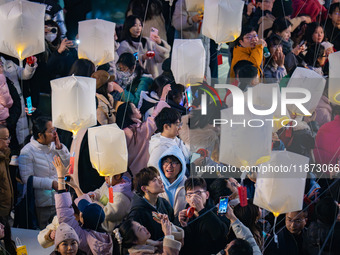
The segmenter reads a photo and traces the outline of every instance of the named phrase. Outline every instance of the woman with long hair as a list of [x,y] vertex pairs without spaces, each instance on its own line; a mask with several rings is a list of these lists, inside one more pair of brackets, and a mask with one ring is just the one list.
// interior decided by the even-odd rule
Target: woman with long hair
[[161,68],[161,64],[164,60],[168,58],[170,53],[171,47],[166,41],[161,39],[157,34],[152,34],[150,38],[142,36],[143,22],[141,18],[132,15],[132,16],[127,17],[124,23],[122,34],[122,41],[118,49],[117,48],[117,53],[120,55],[126,52],[130,53],[135,54],[142,67],[148,72],[155,78],[160,74]]
[[120,105],[117,111],[116,120],[117,124],[120,128],[124,130],[126,136],[128,151],[128,166],[134,176],[142,169],[146,167],[149,159],[149,141],[151,137],[155,132],[157,128],[156,124],[154,119],[162,109],[169,106],[165,101],[169,91],[172,89],[169,83],[163,90],[160,100],[151,117],[147,118],[144,122],[141,122],[142,116],[140,112],[132,102],[124,103]]

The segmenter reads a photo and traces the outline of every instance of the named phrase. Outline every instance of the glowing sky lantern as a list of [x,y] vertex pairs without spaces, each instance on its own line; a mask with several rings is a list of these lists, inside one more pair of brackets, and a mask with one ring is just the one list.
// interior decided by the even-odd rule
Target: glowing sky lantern
[[202,34],[214,40],[217,44],[229,42],[236,40],[239,36],[241,32],[242,20],[242,14],[244,5],[244,1],[234,0],[206,0],[202,29]]
[[114,60],[115,49],[114,47],[115,41],[114,37],[115,31],[115,23],[97,19],[94,20],[88,20],[79,22],[79,38],[78,57],[88,59],[92,61],[96,66],[102,65],[111,61]]
[[45,11],[45,6],[40,4],[19,0],[21,1],[12,1],[0,6],[0,52],[19,59],[21,64],[24,59],[28,57],[45,51],[44,23]]
[[297,211],[302,209],[306,176],[306,172],[304,171],[305,165],[309,164],[309,158],[298,154],[286,151],[273,151],[270,160],[259,167],[260,171],[257,175],[254,203],[260,207],[272,212],[276,215],[289,212]]
[[95,95],[96,91],[96,79],[76,76],[70,76],[64,78],[56,79],[51,81],[52,95],[52,117],[53,125],[58,128],[70,131],[76,136],[77,132],[81,129],[93,126],[97,124]]
[[204,0],[182,0],[185,1],[187,11],[190,12],[203,12],[204,8]]
[[262,116],[254,115],[246,108],[244,115],[233,115],[232,108],[221,110],[221,130],[220,153],[219,160],[223,163],[238,167],[245,166],[255,166],[267,161],[270,159],[272,140],[272,127],[271,122],[266,121],[263,119],[273,118],[273,115]]
[[[287,87],[292,88],[304,89],[308,90],[311,94],[311,98],[305,103],[302,104],[311,114],[315,110],[318,104],[323,93],[325,87],[326,81],[322,76],[318,74],[314,71],[306,68],[297,67],[289,80]],[[298,115],[304,115],[295,104],[288,104],[287,109],[291,112]],[[289,93],[289,96],[286,98],[302,98],[305,96],[302,94],[297,92],[295,93]]]
[[[279,86],[277,83],[267,84],[263,84],[261,83],[247,90],[244,94],[247,99],[248,95],[252,103],[249,103],[249,105],[254,105],[255,110],[257,107],[255,106],[260,106],[264,107],[264,109],[268,110],[273,108],[275,110],[273,114],[274,123],[273,128],[273,132],[275,132],[281,128],[285,125],[287,125],[289,121],[290,116],[287,110],[287,115],[282,115],[281,106],[281,95]],[[277,99],[277,104],[275,104],[273,99]]]
[[88,129],[88,138],[90,158],[93,168],[95,168],[101,176],[111,176],[126,172],[127,168],[128,155],[125,135],[124,131],[119,128],[116,124],[112,124],[108,125],[105,125]]
[[329,55],[329,83],[328,94],[330,102],[336,104],[340,105],[340,52],[336,52]]
[[205,69],[205,65],[206,53],[202,43],[202,40],[198,39],[175,39],[174,41],[172,54],[171,65],[171,69],[173,73],[176,83],[184,85],[191,84],[199,82],[203,82]]

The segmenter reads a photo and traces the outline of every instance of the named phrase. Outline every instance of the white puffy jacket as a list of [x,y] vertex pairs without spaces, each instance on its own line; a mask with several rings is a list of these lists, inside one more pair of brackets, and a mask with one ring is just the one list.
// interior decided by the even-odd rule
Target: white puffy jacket
[[57,150],[53,141],[49,146],[41,144],[32,137],[30,141],[21,151],[19,158],[19,167],[22,180],[26,185],[29,176],[33,175],[33,187],[35,191],[35,205],[38,207],[42,207],[51,206],[55,205],[54,198],[54,193],[55,193],[52,189],[52,184],[54,180],[58,180],[57,173],[55,168],[52,163],[54,156],[60,156],[63,163],[66,167],[69,164],[70,156],[69,152],[66,146],[62,145],[62,149]]
[[20,97],[21,103],[21,108],[22,108],[20,117],[17,123],[16,132],[17,137],[19,144],[23,144],[25,138],[29,135],[29,131],[27,117],[25,111],[25,102],[22,91],[21,86],[18,79],[26,80],[31,79],[34,74],[37,67],[37,63],[33,68],[26,64],[24,68],[20,67],[10,60],[7,60],[2,57],[1,56],[1,60],[3,64],[5,76],[10,79],[13,83]]

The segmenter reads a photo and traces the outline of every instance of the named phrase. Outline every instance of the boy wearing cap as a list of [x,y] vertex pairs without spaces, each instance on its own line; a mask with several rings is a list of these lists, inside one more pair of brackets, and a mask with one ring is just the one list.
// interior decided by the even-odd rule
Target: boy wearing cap
[[[124,170],[122,174],[120,171],[115,171],[115,175],[107,176],[105,177],[105,181],[102,186],[98,189],[92,192],[88,193],[92,200],[96,201],[100,203],[104,206],[105,219],[102,225],[106,232],[111,233],[115,227],[123,221],[124,217],[128,215],[131,205],[131,200],[133,196],[133,193],[131,189],[131,182],[128,177],[123,176]],[[114,201],[109,201],[110,199],[110,191]]]
[[75,202],[80,212],[80,221],[82,225],[81,227],[74,216],[74,211],[72,207],[72,201],[70,193],[66,191],[65,182],[65,177],[67,170],[63,165],[59,157],[56,156],[53,163],[57,171],[58,177],[58,194],[55,195],[55,202],[58,219],[60,224],[66,223],[75,229],[79,237],[79,248],[88,254],[112,254],[112,240],[110,235],[105,232],[101,225],[104,221],[105,215],[104,211],[100,205],[93,203],[88,195],[83,193],[75,183],[72,178],[68,184],[74,188],[78,197]]

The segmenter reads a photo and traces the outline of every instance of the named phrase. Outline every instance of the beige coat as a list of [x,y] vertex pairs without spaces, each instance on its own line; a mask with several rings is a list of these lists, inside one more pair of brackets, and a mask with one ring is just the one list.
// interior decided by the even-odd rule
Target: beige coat
[[162,45],[164,46],[159,45],[147,37],[142,37],[147,40],[145,46],[140,42],[132,42],[132,46],[125,40],[120,43],[120,46],[116,52],[120,55],[126,52],[133,54],[138,52],[139,59],[148,51],[155,51],[155,56],[150,59],[146,59],[142,64],[143,68],[147,70],[151,74],[153,78],[155,78],[160,75],[161,71],[161,64],[165,59],[169,58],[170,54],[171,47],[166,41],[162,40]]
[[100,94],[96,93],[96,97],[98,100],[97,114],[97,118],[98,122],[102,125],[115,123],[116,121],[116,112],[114,108],[114,100],[112,96],[113,95],[108,94],[109,98],[109,100],[104,96]]

